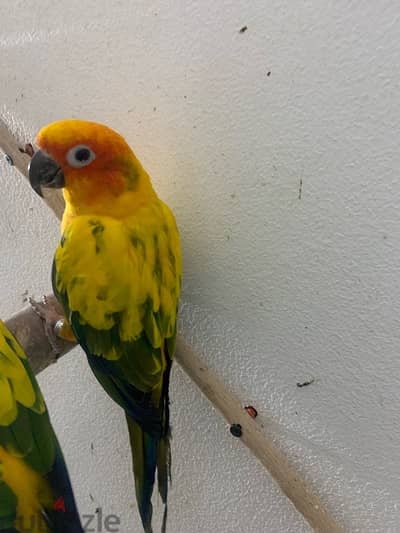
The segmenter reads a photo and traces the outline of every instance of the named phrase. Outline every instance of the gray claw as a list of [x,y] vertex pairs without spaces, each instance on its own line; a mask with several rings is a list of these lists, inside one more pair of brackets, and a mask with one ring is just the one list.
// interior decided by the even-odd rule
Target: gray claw
[[29,297],[29,304],[37,315],[42,319],[46,336],[52,348],[56,360],[58,356],[62,353],[65,346],[62,340],[61,341],[57,334],[62,325],[63,316],[60,314],[48,300],[46,296],[43,296],[40,302],[35,301],[32,297]]

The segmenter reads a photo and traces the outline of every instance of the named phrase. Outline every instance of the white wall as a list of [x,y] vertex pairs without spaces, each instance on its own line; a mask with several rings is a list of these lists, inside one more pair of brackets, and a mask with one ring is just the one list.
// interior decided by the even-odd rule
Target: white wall
[[[242,400],[256,405],[262,419],[270,415],[286,429],[280,433],[286,450],[351,532],[400,532],[400,328],[400,226],[399,133],[400,111],[400,5],[395,1],[254,0],[250,2],[217,1],[30,1],[0,2],[0,44],[1,114],[22,138],[29,141],[40,126],[55,119],[72,116],[106,122],[125,135],[152,176],[159,192],[174,208],[182,231],[185,266],[183,331]],[[248,451],[229,435],[225,424],[177,367],[172,386],[174,467],[169,531],[174,533],[307,532],[309,528]],[[139,531],[124,419],[121,413],[96,384],[79,349],[39,378],[66,455],[82,513],[92,512],[96,507],[121,516],[123,533]],[[51,257],[59,234],[53,216],[4,162],[0,163],[1,317],[21,308],[24,290],[37,296],[49,290]],[[295,382],[315,378],[311,386],[299,390]]]

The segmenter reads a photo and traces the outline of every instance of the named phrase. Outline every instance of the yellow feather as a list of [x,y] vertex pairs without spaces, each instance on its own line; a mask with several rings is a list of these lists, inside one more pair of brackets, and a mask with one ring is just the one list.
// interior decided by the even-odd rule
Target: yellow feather
[[0,425],[6,426],[12,423],[15,419],[17,415],[17,409],[16,402],[13,396],[9,381],[7,379],[0,375],[0,396],[1,400],[0,405]]
[[[42,397],[37,395],[30,378],[23,364],[20,359],[25,359],[26,357],[22,349],[15,340],[10,338],[9,333],[2,322],[0,320],[0,396],[1,400],[0,405],[0,425],[8,425],[14,421],[17,415],[17,411],[16,402],[30,408],[36,404],[35,410],[39,412],[44,412],[45,406]],[[12,344],[12,349],[6,341],[7,338]]]
[[[0,337],[6,339],[12,343],[13,349],[20,359],[25,359],[27,358],[22,348],[15,340],[15,339],[10,337],[10,333],[4,323],[0,319]],[[3,341],[0,349],[2,350],[5,348],[9,348],[7,344]]]
[[12,455],[0,446],[0,470],[1,478],[14,493],[17,498],[17,516],[15,525],[17,530],[25,530],[34,533],[46,533],[49,531],[45,524],[41,514],[43,507],[51,508],[53,500],[52,493],[48,482],[25,463],[22,459]]

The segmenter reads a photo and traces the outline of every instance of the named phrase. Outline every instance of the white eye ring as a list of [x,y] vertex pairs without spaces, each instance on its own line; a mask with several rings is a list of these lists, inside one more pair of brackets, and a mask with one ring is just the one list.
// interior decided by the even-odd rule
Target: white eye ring
[[81,144],[75,146],[69,150],[66,156],[67,161],[69,165],[75,168],[79,168],[84,167],[90,164],[96,157],[95,153],[93,151],[90,147],[86,145]]

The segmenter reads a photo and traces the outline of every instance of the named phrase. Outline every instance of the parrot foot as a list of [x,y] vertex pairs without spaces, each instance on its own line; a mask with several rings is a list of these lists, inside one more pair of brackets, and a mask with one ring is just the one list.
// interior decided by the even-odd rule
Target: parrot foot
[[45,333],[52,348],[52,350],[56,358],[65,350],[65,341],[75,343],[76,341],[70,326],[65,318],[55,307],[53,303],[49,302],[47,297],[43,296],[40,302],[33,300],[33,298],[29,298],[29,304],[38,316],[43,320]]

